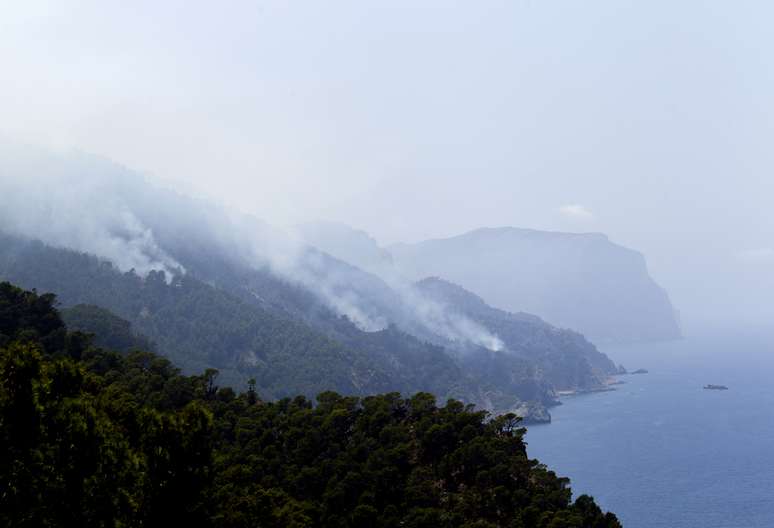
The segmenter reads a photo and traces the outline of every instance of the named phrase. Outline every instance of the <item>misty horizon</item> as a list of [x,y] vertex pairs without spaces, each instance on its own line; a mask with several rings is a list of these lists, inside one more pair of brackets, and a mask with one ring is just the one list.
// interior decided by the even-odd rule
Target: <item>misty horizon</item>
[[[355,5],[299,6],[239,3],[221,11],[189,3],[182,19],[174,3],[155,7],[153,24],[143,25],[144,4],[135,9],[87,2],[74,9],[43,1],[12,5],[0,24],[5,74],[15,80],[0,87],[1,138],[55,150],[77,149],[105,157],[177,189],[284,227],[321,218],[363,229],[384,245],[452,236],[482,227],[510,226],[560,232],[599,232],[646,255],[652,276],[668,290],[687,320],[717,321],[721,312],[761,323],[773,318],[774,219],[768,202],[774,191],[771,154],[763,138],[770,136],[774,110],[769,93],[774,89],[768,55],[757,52],[774,46],[764,21],[772,8],[764,2],[735,7],[721,2],[674,3],[492,3],[488,11],[464,5],[400,4],[371,9]],[[57,38],[56,54],[48,55],[50,38]],[[206,44],[193,37],[207,34]]]
[[0,23],[0,438],[0,525],[363,528],[426,527],[761,528],[774,526],[774,207],[774,2],[713,0],[486,0],[284,2],[280,0],[195,1],[29,0],[4,3]]

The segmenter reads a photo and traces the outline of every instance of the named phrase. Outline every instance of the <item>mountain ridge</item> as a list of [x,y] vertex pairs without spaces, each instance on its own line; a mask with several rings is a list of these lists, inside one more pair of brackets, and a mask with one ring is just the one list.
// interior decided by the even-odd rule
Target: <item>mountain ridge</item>
[[[94,157],[51,155],[45,162],[11,170],[12,179],[0,179],[5,207],[0,209],[0,226],[12,235],[0,236],[0,275],[26,287],[55,292],[66,305],[91,304],[105,308],[126,319],[187,371],[217,368],[238,385],[253,376],[266,397],[279,397],[291,393],[312,395],[327,387],[346,393],[382,392],[389,389],[409,393],[424,390],[477,403],[497,412],[527,405],[541,412],[556,401],[554,387],[531,358],[499,353],[503,346],[495,331],[437,300],[429,298],[408,281],[359,268],[360,262],[347,262],[261,220],[156,186],[130,170]],[[578,387],[600,382],[579,359],[580,349],[564,342]],[[358,232],[359,243],[368,252],[375,242],[366,233]],[[337,228],[338,236],[346,238],[350,228]],[[380,251],[376,263],[388,261]],[[0,171],[7,172],[0,154]]]
[[395,244],[388,247],[398,270],[415,280],[430,276],[440,276],[478,294],[490,305],[513,312],[523,311],[535,314],[555,325],[576,330],[597,342],[675,339],[681,336],[677,314],[666,292],[650,276],[643,254],[610,241],[605,234],[548,232],[529,229],[507,227],[478,229],[453,237],[436,239],[410,244]]
[[[92,304],[104,307],[129,320],[138,331],[153,340],[161,351],[189,371],[218,368],[224,380],[241,386],[252,375],[265,397],[278,397],[295,392],[309,394],[329,388],[352,394],[397,390],[408,394],[423,390],[476,403],[496,412],[519,409],[530,419],[548,420],[545,408],[555,403],[555,387],[536,371],[532,360],[488,351],[481,348],[446,349],[442,346],[421,341],[391,325],[377,332],[363,332],[345,318],[336,315],[320,305],[317,324],[313,325],[274,315],[259,307],[266,301],[240,299],[188,275],[176,278],[168,283],[161,272],[153,272],[144,279],[130,272],[122,273],[105,260],[70,250],[53,248],[39,242],[27,241],[5,235],[0,237],[0,277],[12,280],[26,287],[58,293],[64,306]],[[597,379],[581,368],[580,389]],[[212,317],[214,324],[201,325],[201,316]]]

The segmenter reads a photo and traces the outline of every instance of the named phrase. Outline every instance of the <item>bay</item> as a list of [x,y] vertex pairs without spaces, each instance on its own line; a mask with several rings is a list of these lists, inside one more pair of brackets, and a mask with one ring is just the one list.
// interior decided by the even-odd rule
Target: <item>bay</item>
[[[606,509],[615,512],[627,528],[687,528],[774,527],[774,335],[774,331],[741,329],[723,330],[714,329],[676,342],[600,347],[608,356],[630,369],[645,368],[648,374],[622,376],[616,391],[564,398],[563,405],[552,409],[552,424],[529,426],[526,438],[530,457],[537,458],[559,474],[570,478],[574,494],[590,494]],[[703,390],[704,384],[727,384],[729,391]]]

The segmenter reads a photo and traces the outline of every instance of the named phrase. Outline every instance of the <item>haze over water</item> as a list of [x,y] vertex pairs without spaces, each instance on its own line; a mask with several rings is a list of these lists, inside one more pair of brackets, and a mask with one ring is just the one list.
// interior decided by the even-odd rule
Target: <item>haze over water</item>
[[[605,353],[631,370],[646,368],[649,374],[621,376],[624,382],[617,391],[569,398],[552,411],[553,424],[529,427],[527,438],[529,455],[570,478],[574,495],[592,494],[604,508],[614,510],[626,528],[729,528],[774,526],[774,418],[774,387],[771,382],[774,371],[774,332],[743,328],[697,334],[680,341],[639,345],[602,347]],[[707,383],[728,385],[729,391],[702,390]]]

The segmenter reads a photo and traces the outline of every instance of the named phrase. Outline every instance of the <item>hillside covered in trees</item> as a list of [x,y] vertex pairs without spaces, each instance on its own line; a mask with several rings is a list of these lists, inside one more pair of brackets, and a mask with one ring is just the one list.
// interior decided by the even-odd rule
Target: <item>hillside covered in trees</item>
[[[589,496],[579,496],[573,503],[567,481],[528,457],[518,419],[510,413],[490,420],[488,414],[451,399],[440,407],[432,394],[418,393],[406,399],[395,393],[363,397],[345,397],[330,391],[319,394],[314,402],[302,395],[271,402],[260,400],[251,381],[245,393],[217,385],[217,371],[209,370],[200,375],[184,376],[167,360],[151,352],[134,350],[122,353],[95,346],[100,338],[68,331],[55,307],[55,297],[22,290],[7,283],[0,283],[0,435],[0,524],[7,526],[88,526],[315,527],[520,527],[611,528],[620,526],[613,514],[603,513]],[[103,328],[128,328],[100,312],[97,317]],[[81,321],[96,319],[82,314]]]
[[596,387],[612,374],[618,372],[616,365],[580,334],[571,330],[556,328],[536,316],[522,312],[514,314],[490,306],[480,297],[460,286],[437,277],[430,277],[416,283],[416,287],[427,298],[448,306],[451,311],[492,330],[503,341],[503,345],[516,356],[527,359],[537,365],[544,378],[553,386],[559,389],[577,388],[583,389]]
[[[302,394],[310,398],[329,389],[348,395],[362,395],[394,391],[407,394],[423,391],[460,400],[494,412],[516,411],[528,420],[549,420],[546,408],[556,403],[555,391],[598,386],[615,366],[580,335],[550,326],[536,318],[519,320],[484,305],[473,312],[459,297],[441,296],[425,287],[422,292],[431,303],[436,297],[454,319],[462,316],[504,337],[504,350],[497,352],[467,343],[451,341],[407,323],[400,326],[393,323],[378,331],[364,331],[347,317],[333,311],[302,285],[286,281],[266,270],[250,268],[224,258],[223,254],[201,250],[189,255],[175,254],[186,263],[187,273],[172,277],[158,270],[142,276],[132,271],[122,272],[110,261],[80,252],[0,233],[0,280],[8,280],[26,288],[57,293],[67,323],[78,329],[91,317],[101,344],[123,351],[135,338],[99,310],[103,308],[128,321],[136,331],[153,341],[140,349],[156,349],[189,375],[210,368],[219,369],[221,383],[242,386],[253,377],[259,395],[266,400]],[[599,356],[604,360],[591,365]]]

